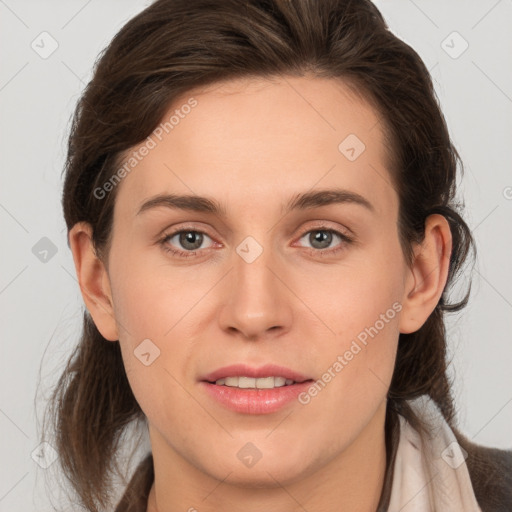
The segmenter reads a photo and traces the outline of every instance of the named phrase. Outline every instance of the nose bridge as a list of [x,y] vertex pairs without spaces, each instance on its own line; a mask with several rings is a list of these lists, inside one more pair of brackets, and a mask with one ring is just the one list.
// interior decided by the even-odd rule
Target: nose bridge
[[265,246],[252,236],[248,236],[236,247],[233,256],[233,270],[230,274],[229,291],[229,297],[219,318],[224,329],[234,328],[248,337],[258,337],[264,335],[269,329],[279,327],[287,327],[291,318],[290,307],[286,293],[286,288],[275,275],[279,273],[278,259],[272,251],[269,237],[265,238]]

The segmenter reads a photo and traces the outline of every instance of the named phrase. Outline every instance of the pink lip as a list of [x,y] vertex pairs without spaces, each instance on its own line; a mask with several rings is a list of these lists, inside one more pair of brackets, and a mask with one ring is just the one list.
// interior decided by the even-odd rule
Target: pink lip
[[312,379],[290,369],[280,366],[272,364],[268,364],[258,368],[251,367],[245,364],[235,364],[220,368],[206,375],[199,380],[213,383],[219,379],[231,376],[244,376],[256,378],[260,378],[274,376],[280,376],[294,381],[300,383]]
[[233,411],[246,414],[269,414],[275,412],[296,399],[301,392],[305,391],[310,386],[312,381],[307,381],[277,388],[269,389],[244,389],[215,384],[210,382],[202,381],[199,384],[208,394],[222,405]]
[[[227,408],[236,412],[248,414],[267,414],[275,412],[297,398],[300,393],[304,391],[311,385],[312,379],[290,369],[278,365],[268,364],[258,368],[254,368],[244,364],[235,364],[218,369],[208,374],[201,379],[200,385],[208,395]],[[217,380],[230,376],[244,376],[256,378],[275,376],[279,376],[295,381],[295,384],[271,389],[254,389],[248,388],[244,389],[214,384]]]

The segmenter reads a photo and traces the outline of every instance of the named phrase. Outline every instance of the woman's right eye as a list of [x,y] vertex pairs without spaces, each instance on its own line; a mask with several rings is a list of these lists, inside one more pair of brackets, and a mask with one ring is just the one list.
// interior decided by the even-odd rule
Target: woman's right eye
[[[160,243],[165,250],[175,255],[183,257],[189,257],[195,255],[196,250],[205,249],[201,247],[206,237],[212,240],[205,232],[184,229],[165,234]],[[172,244],[173,239],[175,239],[175,245]],[[177,244],[178,248],[175,248]]]

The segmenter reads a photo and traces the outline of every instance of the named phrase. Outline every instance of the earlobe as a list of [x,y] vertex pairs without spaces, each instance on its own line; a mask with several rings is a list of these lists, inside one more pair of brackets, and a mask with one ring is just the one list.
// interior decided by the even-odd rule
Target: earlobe
[[116,342],[119,338],[114,313],[111,288],[107,271],[103,263],[96,253],[92,239],[92,229],[89,223],[79,222],[73,226],[69,233],[69,242],[72,253],[78,280],[84,302],[96,326],[105,339]]
[[414,260],[406,278],[400,323],[400,333],[411,333],[420,329],[437,305],[446,285],[452,248],[452,238],[449,223],[443,215],[433,214],[426,219],[425,226],[425,236],[423,242],[415,248]]

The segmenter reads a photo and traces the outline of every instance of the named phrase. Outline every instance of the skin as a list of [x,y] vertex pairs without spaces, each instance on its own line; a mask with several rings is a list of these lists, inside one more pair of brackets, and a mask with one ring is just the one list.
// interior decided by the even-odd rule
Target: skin
[[[119,340],[130,385],[147,418],[156,474],[147,510],[157,512],[230,510],[236,512],[342,511],[375,512],[382,488],[386,459],[384,433],[386,397],[393,371],[399,334],[417,331],[435,308],[446,283],[452,241],[447,219],[437,214],[427,218],[424,243],[415,246],[413,265],[407,266],[399,243],[397,227],[398,197],[391,183],[384,129],[372,107],[340,81],[305,76],[263,80],[236,80],[189,92],[173,104],[169,114],[193,96],[199,104],[118,184],[109,261],[98,260],[92,247],[90,226],[81,222],[70,231],[70,243],[84,300],[99,330],[107,340]],[[397,301],[402,308],[306,406],[294,401],[277,412],[265,415],[246,415],[225,409],[200,390],[199,377],[224,365],[241,362],[257,366],[270,362],[286,366],[317,380],[344,354],[359,333],[376,322]],[[281,208],[295,193],[341,187],[364,196],[374,207],[374,213],[355,203],[333,204],[283,215]],[[214,198],[224,205],[227,216],[159,207],[136,214],[146,199],[163,193],[192,194]],[[206,233],[200,249],[186,259],[166,252],[164,246],[193,253],[177,236],[160,244],[161,237],[181,228]],[[348,134],[355,134],[367,147],[355,161],[349,161],[337,148]],[[135,348],[147,337],[160,349],[160,356],[147,367],[133,354]],[[250,235],[264,248],[260,256],[249,264],[235,250]],[[249,441],[263,454],[253,467],[245,467],[236,454]],[[349,244],[334,236],[323,245],[314,240],[319,228],[354,236]]]

